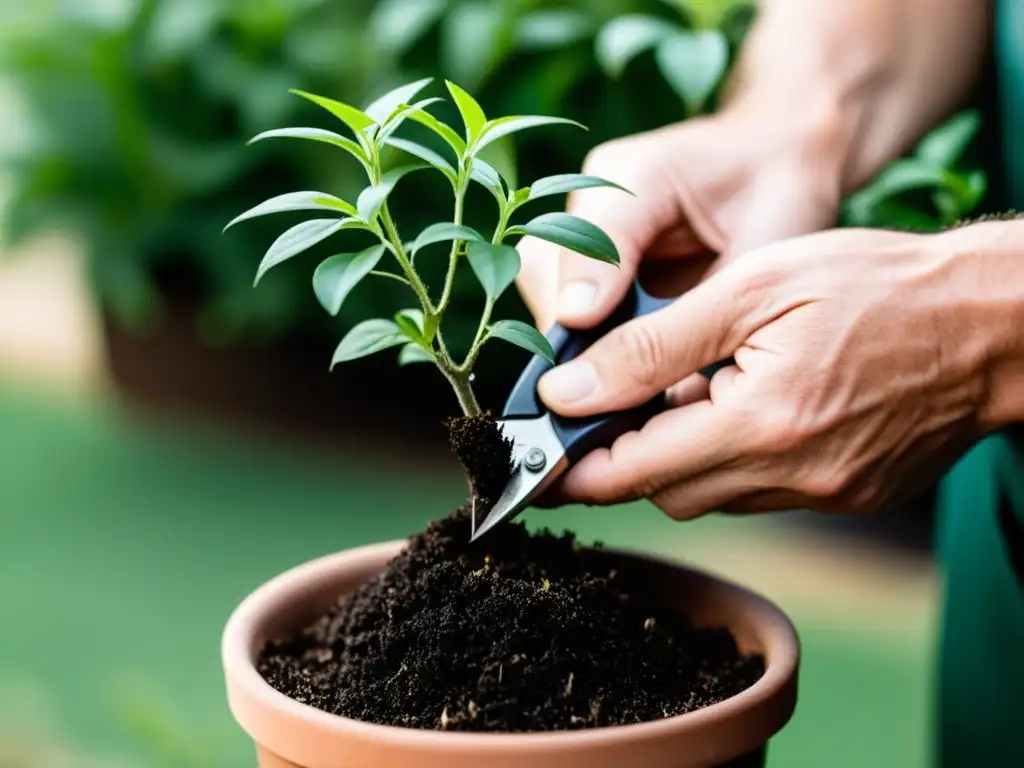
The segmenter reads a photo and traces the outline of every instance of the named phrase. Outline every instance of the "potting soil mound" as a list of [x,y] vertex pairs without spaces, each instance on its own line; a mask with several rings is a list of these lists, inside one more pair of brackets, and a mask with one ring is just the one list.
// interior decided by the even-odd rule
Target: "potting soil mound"
[[694,629],[681,617],[651,604],[641,591],[629,590],[629,574],[611,572],[598,551],[578,547],[571,535],[531,534],[521,524],[511,523],[470,545],[467,508],[431,525],[370,582],[343,599],[296,638],[267,645],[258,663],[260,672],[273,687],[292,698],[332,713],[369,722],[423,729],[514,732],[577,729],[647,721],[689,712],[733,696],[758,681],[764,670],[762,657],[740,655],[732,636],[724,629]]

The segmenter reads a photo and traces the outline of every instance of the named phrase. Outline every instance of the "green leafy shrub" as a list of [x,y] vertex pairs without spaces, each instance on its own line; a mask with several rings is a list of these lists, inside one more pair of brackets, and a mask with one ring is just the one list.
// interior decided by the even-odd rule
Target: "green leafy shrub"
[[[593,187],[622,187],[593,175],[567,174],[544,177],[525,187],[516,187],[513,168],[502,175],[482,158],[486,148],[514,133],[547,125],[581,125],[565,118],[528,115],[489,119],[472,95],[450,81],[446,84],[465,126],[461,135],[426,109],[442,101],[439,97],[415,100],[431,80],[425,79],[392,90],[372,102],[365,110],[307,92],[292,91],[335,116],[354,138],[319,128],[282,128],[260,133],[253,142],[284,137],[326,143],[352,157],[364,171],[369,183],[351,203],[327,192],[301,191],[276,196],[237,216],[228,226],[270,214],[300,210],[316,211],[321,217],[291,226],[272,243],[257,270],[256,281],[272,268],[341,232],[359,232],[369,236],[370,246],[324,258],[313,275],[313,288],[322,307],[335,316],[354,288],[366,277],[386,278],[408,286],[418,305],[398,311],[392,319],[374,318],[359,323],[346,334],[335,351],[331,366],[401,346],[400,363],[433,362],[451,385],[466,416],[482,413],[472,388],[473,367],[485,343],[498,338],[555,361],[549,341],[533,326],[515,319],[491,321],[496,300],[513,284],[521,266],[517,250],[505,242],[510,236],[531,235],[601,261],[618,264],[616,246],[602,230],[587,221],[563,212],[545,213],[522,224],[512,224],[513,215],[535,200]],[[411,173],[426,169],[433,169],[452,187],[452,214],[427,226],[411,241],[403,240],[388,201],[397,184]],[[467,350],[460,360],[445,339],[442,325],[451,300],[459,265],[467,261],[484,292],[486,302]],[[464,222],[465,202],[473,182],[485,189],[498,205],[493,234],[485,236]],[[432,256],[423,252],[434,245],[451,243],[440,291],[431,292],[417,264]],[[446,145],[449,158],[424,145],[396,135],[406,122],[419,123]],[[386,254],[393,259],[398,272],[377,269]],[[387,160],[397,154],[398,162]]]
[[[323,316],[302,299],[309,285],[300,264],[283,267],[277,277],[250,291],[252,261],[275,231],[263,219],[221,238],[223,221],[283,189],[330,189],[346,200],[362,189],[362,174],[338,153],[322,154],[314,145],[289,150],[270,140],[247,152],[237,139],[279,126],[306,124],[309,105],[286,94],[289,86],[364,105],[374,93],[438,73],[472,90],[488,114],[562,114],[590,127],[586,142],[558,130],[538,142],[529,135],[487,147],[486,162],[510,178],[516,169],[528,178],[544,177],[552,167],[578,168],[590,146],[717,108],[719,91],[755,12],[744,0],[124,0],[82,0],[65,4],[46,2],[12,4],[0,12],[0,79],[13,89],[26,128],[0,146],[0,167],[12,181],[13,194],[2,221],[9,242],[57,227],[72,230],[84,244],[92,282],[103,307],[130,327],[155,322],[163,303],[181,293],[199,302],[198,325],[208,339],[229,342],[299,331],[331,334],[335,325],[392,312],[403,307],[403,285],[377,280],[346,301],[337,320]],[[923,226],[968,214],[984,183],[976,170],[945,164],[954,175],[897,165],[844,207],[844,222],[880,226]],[[410,230],[418,230],[448,214],[433,180],[413,173],[389,205]],[[469,343],[476,328],[475,288],[457,280],[446,315],[453,335]],[[485,215],[487,202],[468,198],[467,216]],[[525,318],[525,312],[509,293],[501,310]],[[439,105],[439,120],[456,119],[449,105]],[[550,198],[536,204],[553,212],[560,201]]]

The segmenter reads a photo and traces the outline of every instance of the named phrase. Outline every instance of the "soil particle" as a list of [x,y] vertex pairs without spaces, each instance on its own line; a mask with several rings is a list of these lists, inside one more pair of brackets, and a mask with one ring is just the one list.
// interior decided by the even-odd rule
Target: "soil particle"
[[[629,572],[610,572],[599,551],[578,546],[572,535],[530,534],[521,523],[513,523],[471,545],[468,505],[418,535],[377,577],[340,601],[296,638],[266,646],[257,668],[273,687],[297,700],[332,713],[369,722],[423,729],[514,732],[577,729],[645,721],[685,713],[730,697],[750,686],[764,673],[763,659],[740,654],[731,635],[725,629],[695,629],[679,616],[651,603],[641,590],[631,591]],[[486,480],[477,476],[480,494],[493,493]],[[464,463],[475,461],[472,450],[461,455]]]

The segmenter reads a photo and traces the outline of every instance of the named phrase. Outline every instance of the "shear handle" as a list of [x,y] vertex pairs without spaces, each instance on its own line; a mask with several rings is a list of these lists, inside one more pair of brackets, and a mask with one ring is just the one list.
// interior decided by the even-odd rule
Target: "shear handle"
[[[665,408],[665,399],[662,393],[646,403],[631,409],[581,418],[570,418],[551,413],[550,418],[556,434],[564,448],[570,464],[574,464],[591,450],[609,445],[622,434],[639,429],[651,418]],[[555,354],[556,365],[561,365],[577,357],[600,338],[627,321],[656,311],[671,303],[675,299],[662,299],[651,296],[643,289],[638,281],[634,281],[633,289],[611,315],[596,327],[582,330],[571,330],[557,324],[546,334]],[[540,377],[554,366],[544,358],[536,354],[529,362],[514,387],[505,405],[503,418],[537,418],[548,412],[537,394],[537,387]],[[733,363],[731,358],[703,368],[700,373],[708,379],[718,370]]]

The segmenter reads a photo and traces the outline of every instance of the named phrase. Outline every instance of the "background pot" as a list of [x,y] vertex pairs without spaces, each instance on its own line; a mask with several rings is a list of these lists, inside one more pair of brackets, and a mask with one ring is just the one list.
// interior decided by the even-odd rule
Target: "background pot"
[[753,687],[721,703],[685,715],[642,724],[572,732],[527,734],[481,734],[449,733],[380,726],[334,716],[295,701],[274,690],[258,673],[253,662],[267,640],[292,634],[324,612],[335,600],[375,574],[404,546],[404,542],[390,542],[338,553],[294,568],[259,588],[240,605],[225,627],[222,649],[230,707],[235,718],[256,742],[261,768],[406,768],[418,766],[444,768],[510,768],[525,765],[535,768],[671,768],[751,767],[763,765],[767,741],[789,720],[795,705],[799,646],[794,627],[775,605],[749,591],[677,564],[631,553],[606,551],[610,566],[638,574],[664,605],[678,608],[700,625],[729,627],[744,652],[760,652],[766,657],[766,673]]

